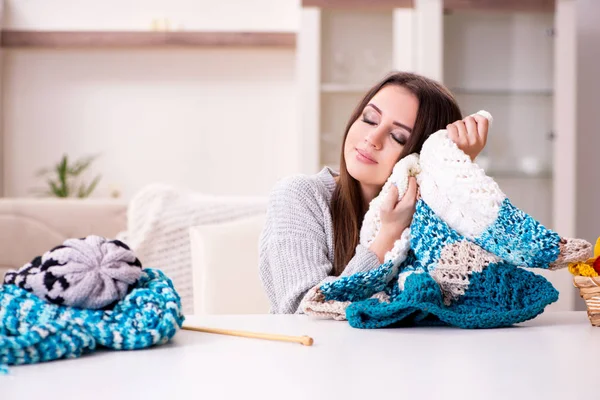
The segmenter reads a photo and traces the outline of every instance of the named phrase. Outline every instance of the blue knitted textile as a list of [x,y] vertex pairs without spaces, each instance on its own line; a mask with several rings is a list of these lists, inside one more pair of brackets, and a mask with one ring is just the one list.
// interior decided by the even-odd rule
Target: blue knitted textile
[[151,269],[144,269],[136,287],[110,310],[95,310],[70,307],[48,303],[29,292],[15,285],[0,285],[0,369],[6,371],[6,365],[28,364],[65,358],[74,358],[93,351],[99,346],[117,350],[128,350],[139,349],[166,343],[174,336],[184,321],[180,299],[170,279],[159,270]]
[[[588,260],[592,253],[592,245],[583,239],[561,237],[513,205],[494,180],[451,140],[446,130],[439,130],[428,137],[419,154],[412,154],[399,160],[379,193],[370,203],[360,231],[360,244],[368,247],[381,231],[381,208],[392,187],[397,187],[400,199],[406,194],[409,176],[416,176],[420,195],[410,228],[404,231],[384,257],[384,263],[374,270],[354,274],[311,288],[302,300],[301,309],[306,314],[349,321],[351,327],[372,328],[403,325],[449,325],[464,328],[490,328],[507,326],[533,318],[544,311],[545,307],[558,299],[558,292],[545,278],[524,268],[558,269],[567,267],[570,263]],[[479,114],[491,121],[489,113],[480,110]]]
[[[544,311],[545,307],[558,299],[558,292],[545,278],[518,266],[545,268],[558,257],[560,237],[511,204],[509,200],[505,199],[495,222],[479,237],[467,239],[459,234],[435,214],[423,200],[418,201],[411,227],[410,252],[398,269],[390,261],[371,271],[357,274],[324,284],[319,289],[326,301],[352,302],[346,309],[346,317],[350,325],[357,328],[375,328],[406,325],[449,325],[464,328],[490,328],[507,326],[533,318]],[[453,274],[453,261],[474,259],[473,267],[463,274]],[[370,297],[378,292],[384,292],[389,298],[389,302]],[[446,295],[455,287],[459,288],[454,297]],[[440,282],[450,282],[446,288]],[[440,272],[444,267],[446,272]]]

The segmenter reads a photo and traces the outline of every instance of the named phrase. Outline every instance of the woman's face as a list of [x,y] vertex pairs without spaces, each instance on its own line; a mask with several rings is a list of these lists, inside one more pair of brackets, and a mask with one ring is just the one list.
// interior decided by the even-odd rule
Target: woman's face
[[374,190],[379,190],[391,174],[393,168],[399,158],[404,146],[412,132],[415,122],[419,105],[416,96],[402,86],[396,85],[389,85],[384,87],[374,96],[363,110],[361,115],[352,125],[348,133],[344,146],[344,154],[347,170],[354,179],[358,180],[363,188],[370,187]]

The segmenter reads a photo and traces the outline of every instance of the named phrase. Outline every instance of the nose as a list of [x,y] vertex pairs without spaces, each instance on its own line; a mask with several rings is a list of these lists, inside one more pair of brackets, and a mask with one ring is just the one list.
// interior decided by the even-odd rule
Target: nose
[[365,137],[365,142],[377,150],[379,150],[382,148],[383,140],[385,133],[385,128],[381,124],[376,128],[369,132]]

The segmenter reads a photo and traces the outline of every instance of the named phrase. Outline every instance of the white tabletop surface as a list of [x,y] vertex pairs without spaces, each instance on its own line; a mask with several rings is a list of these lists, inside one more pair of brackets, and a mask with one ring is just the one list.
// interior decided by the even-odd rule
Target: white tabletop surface
[[345,322],[312,319],[306,316],[276,315],[188,317],[187,322],[203,326],[294,335],[308,335],[314,338],[314,346],[184,331],[180,331],[170,344],[145,350],[125,352],[103,351],[80,358],[10,368],[9,376],[0,376],[0,400],[25,399],[132,399],[351,399],[358,398],[381,399],[600,399],[600,327],[592,327],[584,312],[556,313],[548,312],[533,320],[511,328],[487,330],[463,330],[455,328],[404,328],[373,330],[353,329]]

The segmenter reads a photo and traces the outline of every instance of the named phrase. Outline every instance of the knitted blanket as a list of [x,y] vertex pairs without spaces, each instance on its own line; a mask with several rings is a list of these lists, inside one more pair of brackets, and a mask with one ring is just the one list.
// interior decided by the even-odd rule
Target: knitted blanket
[[144,269],[135,288],[110,310],[96,310],[62,306],[47,302],[28,291],[15,285],[9,284],[0,286],[0,372],[6,372],[6,365],[28,364],[64,358],[74,358],[93,351],[99,346],[119,350],[127,350],[144,348],[168,342],[182,325],[184,318],[181,309],[180,299],[170,280],[160,270]]
[[[543,312],[545,307],[558,299],[558,292],[545,278],[524,268],[557,269],[567,267],[569,263],[585,260],[591,256],[592,245],[584,240],[561,237],[512,204],[493,179],[456,146],[444,129],[428,137],[419,156],[414,154],[399,161],[378,197],[373,200],[363,222],[360,235],[361,243],[368,246],[380,230],[379,208],[391,185],[398,186],[400,198],[405,194],[409,175],[416,176],[421,193],[411,225],[385,256],[384,263],[374,270],[359,273],[317,286],[310,290],[303,300],[301,308],[304,313],[322,318],[347,319],[350,325],[357,328],[371,328],[408,325],[449,325],[464,328],[491,328],[511,325],[531,319]],[[490,119],[489,113],[479,112]]]

